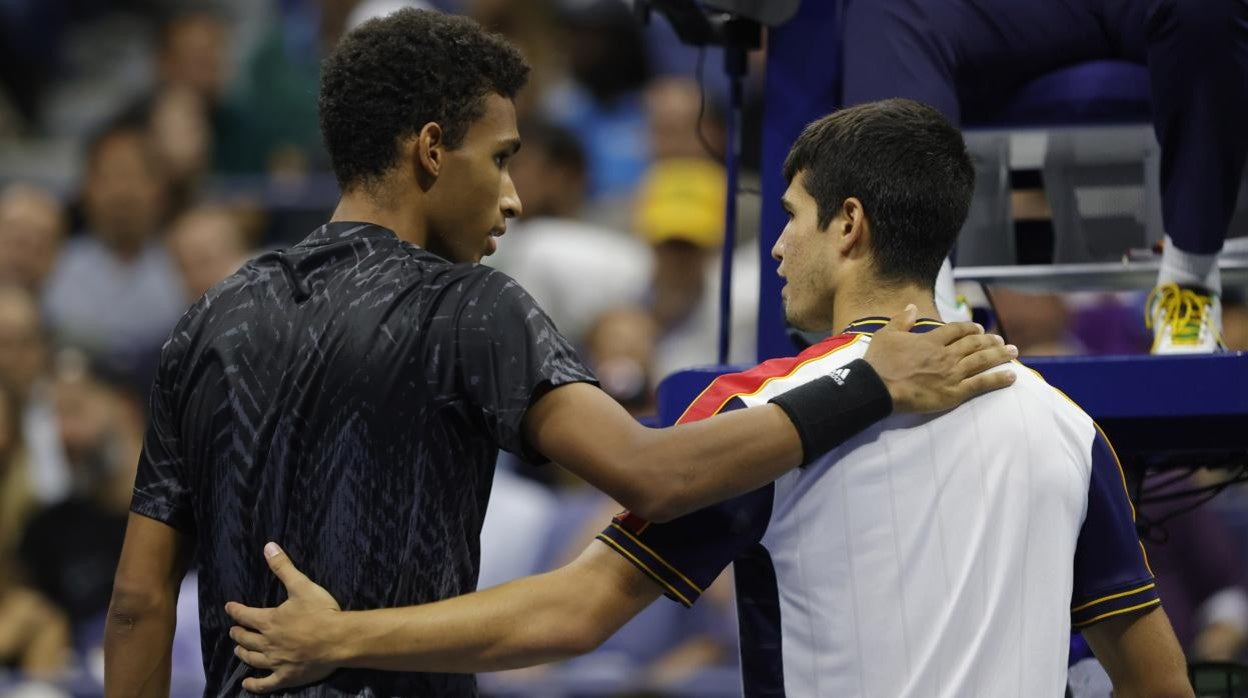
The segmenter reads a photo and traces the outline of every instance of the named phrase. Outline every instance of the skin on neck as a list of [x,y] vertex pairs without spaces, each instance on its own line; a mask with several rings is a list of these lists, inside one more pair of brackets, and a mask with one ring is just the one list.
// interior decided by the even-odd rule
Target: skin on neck
[[863,211],[862,203],[856,198],[850,198],[845,205],[843,215],[834,221],[829,233],[835,234],[835,225],[847,230],[840,244],[842,257],[838,265],[839,275],[833,296],[833,331],[840,331],[850,323],[866,317],[891,317],[900,312],[909,304],[915,304],[919,317],[941,319],[935,304],[933,288],[919,284],[882,278],[878,272],[872,257],[870,240],[873,233],[870,222]]
[[839,332],[852,322],[867,317],[891,317],[903,311],[907,304],[914,304],[918,310],[918,318],[941,319],[935,304],[933,291],[914,284],[883,283],[872,274],[864,274],[847,280],[836,292],[833,301],[833,327],[827,329]]
[[442,142],[442,130],[436,123],[425,124],[419,133],[400,142],[398,164],[374,179],[357,184],[343,193],[331,217],[330,222],[358,222],[375,224],[393,231],[400,239],[423,248],[428,248],[430,203],[427,199],[440,165],[440,155],[429,153]]
[[428,225],[424,215],[422,202],[420,196],[398,197],[383,197],[375,196],[362,186],[358,186],[343,194],[329,222],[342,222],[347,221],[369,223],[383,227],[392,231],[401,239],[423,248],[427,246]]

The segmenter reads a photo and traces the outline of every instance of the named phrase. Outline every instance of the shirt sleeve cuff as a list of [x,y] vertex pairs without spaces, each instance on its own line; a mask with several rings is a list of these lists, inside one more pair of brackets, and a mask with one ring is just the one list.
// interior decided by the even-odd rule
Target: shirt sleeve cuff
[[1071,609],[1072,628],[1081,629],[1115,616],[1143,610],[1161,604],[1154,580],[1151,577],[1109,592],[1095,598],[1077,602]]
[[663,588],[665,596],[687,607],[692,607],[704,590],[638,538],[616,522],[613,522],[596,537],[613,550],[627,559]]
[[193,535],[195,528],[193,522],[193,518],[188,511],[182,510],[172,504],[166,499],[150,497],[137,490],[133,495],[130,508],[131,512],[147,517],[165,524],[187,535]]

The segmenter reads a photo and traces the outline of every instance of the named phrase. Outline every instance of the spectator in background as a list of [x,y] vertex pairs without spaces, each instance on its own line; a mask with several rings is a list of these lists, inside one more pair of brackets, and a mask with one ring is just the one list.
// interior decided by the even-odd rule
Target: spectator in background
[[18,406],[13,418],[19,420],[22,443],[25,447],[26,478],[35,499],[44,504],[54,503],[68,496],[72,489],[72,482],[60,436],[49,384],[49,351],[47,339],[41,323],[35,298],[23,288],[16,286],[0,286],[0,382],[13,392]]
[[202,5],[169,15],[161,25],[158,32],[156,66],[161,86],[175,86],[187,88],[207,106],[216,105],[222,97],[228,77],[226,67],[228,27],[223,17],[206,5]]
[[20,545],[20,558],[32,584],[67,614],[83,649],[99,645],[103,618],[110,600],[113,577],[124,536],[128,507],[143,434],[143,416],[136,397],[125,389],[104,383],[90,372],[82,358],[71,354],[62,359],[54,384],[55,402],[61,435],[76,482],[76,493],[61,503],[46,508],[31,519]]
[[60,251],[67,224],[64,208],[54,195],[44,189],[24,183],[14,183],[0,190],[0,282],[20,285],[32,294],[40,294]]
[[[0,670],[12,669],[31,679],[52,680],[61,678],[69,666],[72,656],[69,626],[63,614],[50,602],[37,592],[25,586],[0,580]],[[40,697],[46,694],[34,693]],[[50,696],[60,696],[56,692]]]
[[144,128],[126,120],[108,126],[90,142],[82,199],[87,234],[69,242],[48,283],[44,302],[48,319],[58,338],[83,348],[112,370],[120,371],[142,386],[153,357],[188,304],[172,261],[157,236],[166,208],[167,187],[161,166]]
[[26,481],[26,471],[22,453],[18,402],[7,388],[0,388],[0,669],[14,669],[34,678],[52,679],[65,669],[71,656],[69,649],[69,627],[64,616],[42,595],[23,584],[17,569],[16,550],[27,521],[35,506],[35,500]]
[[[656,381],[676,370],[717,361],[719,318],[720,249],[723,243],[726,182],[722,167],[705,157],[658,161],[648,172],[637,193],[636,232],[653,248],[654,262],[648,306],[660,330],[655,363]],[[733,338],[729,361],[746,362],[754,360],[754,319],[757,311],[759,260],[753,249],[741,248],[735,256],[732,296],[733,311],[731,319]]]
[[641,92],[650,76],[641,28],[626,5],[616,0],[589,0],[585,2],[563,2],[559,18],[566,34],[571,81],[554,86],[547,92],[543,110],[554,121],[572,130],[584,146],[589,167],[588,194],[591,199],[608,201],[628,199],[648,165],[646,123]]
[[248,247],[238,222],[230,212],[220,208],[203,207],[189,211],[174,222],[169,233],[167,243],[179,271],[188,299],[198,299],[213,286],[238,270],[248,257]]
[[168,187],[168,211],[177,213],[191,204],[212,163],[215,129],[228,119],[222,104],[227,77],[226,60],[228,29],[224,18],[205,6],[170,13],[158,27],[155,62],[156,84],[150,92],[140,97],[123,112],[122,120],[146,124],[156,153],[161,161]]
[[171,84],[156,93],[143,114],[153,146],[167,180],[169,211],[175,213],[183,211],[198,198],[200,188],[210,169],[213,140],[210,118],[201,99],[191,88]]
[[487,29],[501,34],[519,48],[531,67],[530,81],[523,92],[517,95],[516,104],[517,115],[521,122],[539,117],[547,91],[567,78],[568,58],[565,49],[568,41],[557,21],[560,15],[556,0],[532,0],[522,3],[505,0],[465,0],[460,9],[450,9],[469,15]]
[[13,392],[0,384],[0,563],[0,591],[13,578],[12,555],[29,516],[36,507],[36,500],[29,485],[21,447],[19,408]]
[[520,219],[510,224],[508,234],[487,262],[516,279],[547,312],[560,330],[574,342],[580,343],[593,320],[601,313],[614,306],[638,301],[644,292],[650,268],[650,254],[644,245],[629,236],[582,220],[588,184],[587,161],[578,139],[570,130],[542,121],[523,122],[519,128],[525,147],[512,159],[511,174],[524,208]]
[[656,414],[653,385],[658,382],[653,374],[658,328],[650,313],[638,307],[619,307],[607,311],[598,316],[589,329],[584,344],[602,388],[634,416],[648,416]]
[[318,91],[320,61],[323,46],[333,46],[347,18],[343,1],[290,0],[280,3],[274,19],[249,54],[244,57],[237,80],[214,119],[215,129],[214,158],[215,170],[228,174],[274,174],[298,176],[311,169],[328,165],[320,140],[315,96]]
[[1070,313],[1063,298],[1056,294],[1032,294],[1022,293],[1005,288],[995,288],[991,290],[998,330],[1019,348],[1021,356],[1051,356],[1081,354],[1081,347],[1070,331]]
[[[723,152],[726,137],[723,116],[714,101],[703,103],[699,85],[692,79],[684,77],[665,77],[655,81],[647,87],[644,98],[649,128],[649,138],[652,157],[656,160],[672,158],[703,158],[708,156],[707,144],[718,152]],[[706,144],[697,136],[700,132],[705,139]],[[703,112],[699,121],[699,112]]]

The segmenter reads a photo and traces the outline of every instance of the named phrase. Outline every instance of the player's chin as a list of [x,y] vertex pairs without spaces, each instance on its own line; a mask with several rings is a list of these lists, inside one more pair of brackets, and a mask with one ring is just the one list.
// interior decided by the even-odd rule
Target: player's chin
[[486,240],[477,261],[480,262],[482,258],[493,255],[498,250],[498,238],[489,235]]
[[791,327],[804,331],[814,331],[815,328],[811,327],[808,319],[800,313],[796,311],[791,303],[787,301],[784,304],[784,310],[786,323]]

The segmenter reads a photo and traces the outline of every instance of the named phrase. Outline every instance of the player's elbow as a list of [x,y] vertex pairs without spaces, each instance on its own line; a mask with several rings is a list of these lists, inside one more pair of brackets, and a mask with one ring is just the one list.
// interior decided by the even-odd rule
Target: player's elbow
[[648,521],[655,523],[666,523],[688,513],[696,508],[693,503],[690,484],[679,468],[657,467],[651,466],[654,470],[650,471],[645,468],[638,468],[637,472],[644,473],[637,484],[634,503],[619,501],[632,513]]
[[630,512],[647,521],[655,523],[666,523],[686,513],[688,508],[684,497],[676,488],[660,487],[649,487],[647,492],[639,496],[635,507],[625,502],[621,502]]
[[143,621],[170,613],[176,606],[176,592],[165,588],[161,585],[150,585],[119,577],[115,581],[108,611],[107,621],[110,631],[116,633],[125,633]]
[[659,523],[669,521],[680,514],[676,512],[680,504],[678,494],[670,479],[649,470],[649,465],[641,462],[625,464],[627,471],[633,473],[628,482],[609,493],[621,506],[637,516],[649,521]]

